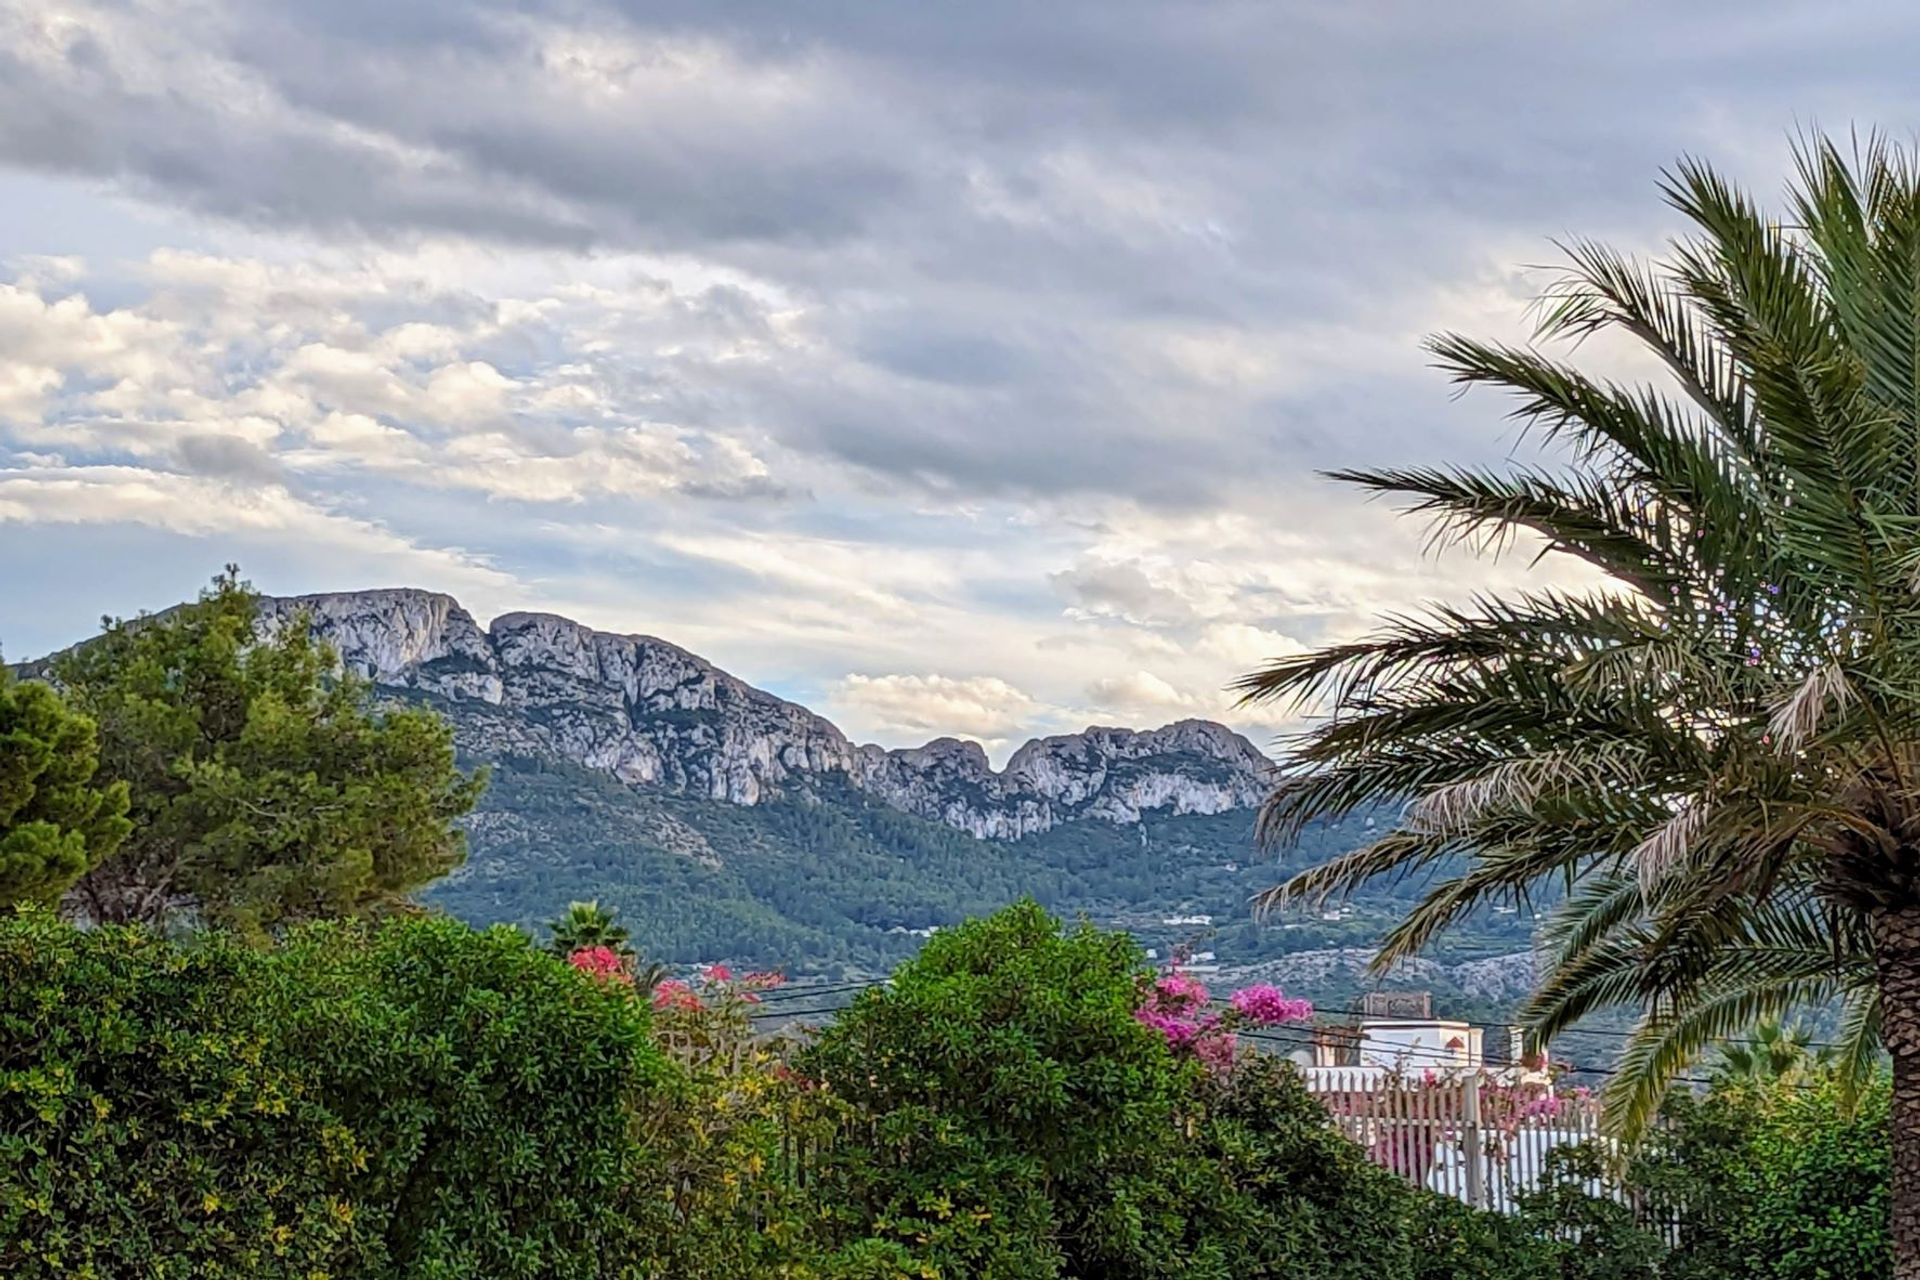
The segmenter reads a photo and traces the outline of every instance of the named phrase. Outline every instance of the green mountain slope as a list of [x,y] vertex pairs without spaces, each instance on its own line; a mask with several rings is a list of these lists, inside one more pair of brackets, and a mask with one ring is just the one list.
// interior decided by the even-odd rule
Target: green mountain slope
[[[1308,911],[1257,926],[1246,908],[1249,896],[1292,868],[1314,864],[1368,838],[1365,819],[1315,829],[1282,864],[1253,849],[1251,811],[1205,816],[1152,815],[1136,826],[1084,820],[1015,842],[984,841],[911,816],[833,784],[749,808],[621,783],[605,774],[546,758],[507,755],[493,761],[493,784],[470,824],[472,853],[467,866],[432,890],[429,900],[471,921],[538,925],[574,899],[595,898],[618,908],[649,956],[679,964],[716,960],[826,975],[882,973],[917,948],[927,931],[1030,894],[1054,911],[1128,928],[1148,946],[1216,951],[1220,963],[1248,964],[1314,948],[1367,946],[1417,895],[1419,884],[1403,884],[1371,890],[1336,921]],[[1487,916],[1450,936],[1449,948],[1463,957],[1523,950],[1529,926],[1518,916]]]

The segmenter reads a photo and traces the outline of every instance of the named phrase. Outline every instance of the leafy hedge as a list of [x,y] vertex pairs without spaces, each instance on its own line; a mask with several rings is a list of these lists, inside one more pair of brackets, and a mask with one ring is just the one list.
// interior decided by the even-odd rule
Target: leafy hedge
[[1124,936],[1082,927],[1068,933],[1030,901],[940,934],[886,986],[865,993],[801,1059],[802,1070],[823,1080],[871,1122],[872,1141],[838,1146],[828,1166],[835,1215],[846,1236],[891,1241],[938,1274],[1000,1278],[1094,1275],[1125,1277],[1181,1274],[1195,1267],[1194,1252],[1219,1252],[1214,1241],[1191,1239],[1188,1206],[1176,1190],[1199,1151],[1176,1141],[1178,1109],[1191,1092],[1191,1067],[1176,1062],[1161,1037],[1135,1018],[1144,973],[1137,951]]
[[1885,1085],[1857,1110],[1821,1079],[1731,1087],[1675,1104],[1672,1127],[1635,1169],[1649,1204],[1684,1208],[1681,1247],[1669,1255],[1623,1203],[1586,1196],[1594,1153],[1558,1154],[1558,1176],[1499,1218],[1405,1187],[1339,1134],[1289,1065],[1254,1055],[1227,1064],[1176,1051],[1140,1017],[1148,974],[1124,937],[1060,925],[1030,902],[945,933],[796,1056],[754,1034],[749,1015],[767,974],[636,988],[617,964],[569,966],[510,929],[475,932],[444,918],[306,927],[264,950],[210,934],[179,943],[131,929],[78,930],[37,909],[0,922],[0,1273],[12,1277],[266,1277],[272,1280],[502,1277],[652,1280],[1573,1280],[1867,1280],[1887,1274]]
[[646,1197],[648,1151],[631,1139],[635,1103],[669,1076],[641,1007],[575,976],[511,930],[475,932],[447,919],[408,921],[373,930],[322,925],[299,932],[284,948],[257,952],[215,935],[177,946],[136,930],[79,931],[33,913],[0,928],[0,1273],[12,1276],[599,1277],[606,1256],[643,1256],[661,1213]]
[[1872,1280],[1892,1274],[1889,1227],[1891,1171],[1890,1083],[1884,1074],[1856,1099],[1831,1072],[1811,1071],[1780,1079],[1728,1080],[1703,1097],[1676,1095],[1665,1108],[1666,1127],[1637,1163],[1633,1175],[1650,1197],[1654,1212],[1672,1215],[1680,1224],[1679,1243],[1662,1270],[1667,1280]]

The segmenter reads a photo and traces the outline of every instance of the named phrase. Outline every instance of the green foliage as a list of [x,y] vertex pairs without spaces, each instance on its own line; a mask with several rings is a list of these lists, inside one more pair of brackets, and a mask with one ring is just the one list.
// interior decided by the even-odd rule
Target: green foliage
[[77,930],[31,913],[0,925],[0,1240],[0,1270],[11,1276],[298,1277],[585,1277],[657,1274],[642,1268],[670,1231],[655,1155],[635,1139],[637,1116],[658,1108],[672,1070],[651,1041],[643,1005],[577,975],[508,929],[476,933],[447,919],[398,920],[379,927],[309,926],[275,950],[255,950],[213,934],[179,946],[134,929]]
[[1409,1192],[1410,1280],[1659,1280],[1672,1274],[1664,1269],[1665,1248],[1625,1200],[1592,1192],[1601,1182],[1603,1160],[1598,1149],[1586,1147],[1559,1147],[1549,1153],[1542,1183],[1515,1195],[1515,1213],[1502,1215],[1474,1210],[1453,1199],[1423,1192]]
[[453,822],[470,809],[484,783],[455,769],[450,729],[419,709],[373,712],[365,683],[334,673],[334,656],[297,623],[259,641],[253,634],[258,598],[230,569],[199,601],[162,615],[108,624],[104,635],[53,660],[50,676],[99,727],[101,777],[129,788],[133,833],[79,884],[80,899],[90,915],[101,921],[159,923],[184,903],[211,920],[255,931],[298,920],[355,914],[392,904],[459,864],[465,846]]
[[837,1146],[824,1169],[838,1226],[849,1240],[873,1236],[899,1244],[942,1274],[994,1278],[1098,1275],[1120,1277],[1182,1274],[1186,1208],[1174,1191],[1193,1156],[1176,1141],[1176,1119],[1195,1069],[1175,1063],[1161,1039],[1134,1019],[1144,973],[1130,940],[1083,926],[1066,932],[1031,901],[936,936],[886,987],[867,992],[822,1035],[800,1064],[860,1111],[872,1127],[871,1140]]
[[94,784],[99,751],[93,721],[69,709],[55,691],[41,683],[19,683],[0,665],[0,908],[23,902],[53,903],[79,878],[120,845],[129,830],[127,789],[123,783]]
[[1753,1029],[1751,1039],[1723,1045],[1720,1050],[1720,1060],[1715,1069],[1717,1075],[1732,1081],[1783,1080],[1801,1076],[1811,1071],[1830,1069],[1835,1063],[1831,1048],[1812,1046],[1812,1030],[1797,1024],[1785,1025],[1778,1017],[1769,1017],[1760,1021]]
[[1323,1104],[1312,1096],[1291,1065],[1273,1056],[1245,1055],[1229,1073],[1201,1078],[1199,1143],[1210,1163],[1207,1186],[1194,1199],[1207,1210],[1209,1231],[1218,1235],[1233,1276],[1256,1280],[1312,1275],[1318,1280],[1401,1280],[1412,1265],[1407,1218],[1416,1193],[1367,1158],[1360,1147],[1330,1125]]
[[1679,1245],[1663,1269],[1664,1280],[1876,1280],[1891,1273],[1889,1218],[1891,1169],[1889,1080],[1882,1074],[1859,1097],[1833,1072],[1810,1072],[1796,1077],[1726,1080],[1702,1097],[1677,1093],[1633,1171],[1634,1181],[1646,1190],[1655,1213],[1671,1214],[1682,1224]]
[[1595,1193],[1607,1172],[1607,1156],[1603,1149],[1589,1144],[1550,1150],[1541,1184],[1516,1195],[1517,1225],[1533,1237],[1538,1251],[1552,1263],[1552,1274],[1564,1280],[1658,1280],[1666,1248],[1640,1221],[1634,1207],[1623,1197]]
[[262,957],[219,937],[181,948],[126,930],[79,931],[34,912],[0,923],[0,1173],[0,1273],[15,1277],[296,1277],[318,1271],[350,1274],[381,1259],[348,1188],[364,1146],[311,1092],[309,1075],[275,1046],[275,1002]]
[[[879,1276],[1140,1277],[1365,1280],[1451,1275],[1439,1269],[1416,1273],[1411,1237],[1419,1196],[1373,1163],[1337,1130],[1289,1063],[1251,1054],[1216,1075],[1174,1055],[1135,1018],[1146,976],[1129,939],[1083,926],[1066,930],[1030,901],[938,936],[884,988],[865,994],[799,1061],[854,1110],[860,1127],[843,1135],[822,1163],[821,1186],[835,1266],[861,1259]],[[1524,1233],[1510,1241],[1512,1256],[1547,1257],[1547,1245]],[[1488,1215],[1466,1215],[1477,1228]]]
[[1451,1198],[1420,1191],[1410,1191],[1407,1211],[1408,1225],[1409,1280],[1558,1280],[1551,1253],[1527,1227],[1515,1218],[1473,1209]]
[[596,1276],[602,1254],[639,1255],[662,1227],[662,1213],[645,1188],[649,1154],[632,1140],[636,1100],[668,1084],[670,1072],[651,1039],[645,1009],[624,993],[588,982],[540,952],[518,931],[500,928],[478,933],[439,917],[374,929],[327,924],[302,929],[276,956],[276,973],[289,983],[283,1035],[313,1064],[314,1088],[366,1152],[354,1183],[384,1239],[393,1274],[411,1276]]
[[752,1016],[772,976],[710,974],[643,995],[619,977],[581,973],[509,928],[475,932],[445,917],[302,925],[262,948],[217,931],[178,941],[119,925],[83,932],[38,909],[0,923],[0,1272],[32,1280],[56,1276],[371,1280],[619,1277],[625,1280],[953,1280],[1025,1279],[1336,1280],[1629,1280],[1623,1234],[1610,1206],[1582,1201],[1571,1183],[1514,1221],[1435,1205],[1378,1168],[1339,1133],[1287,1063],[1253,1056],[1208,1074],[1135,1019],[1144,973],[1126,937],[1058,924],[1030,902],[938,936],[889,988],[871,993],[789,1067],[790,1043],[755,1033]]
[[[757,1034],[750,1019],[757,993],[768,985],[756,976],[744,981],[711,977],[696,985],[668,984],[655,997],[655,1036],[682,1070],[676,1092],[644,1120],[645,1140],[663,1165],[675,1222],[657,1261],[663,1274],[678,1280],[751,1280],[818,1276],[821,1259],[818,1189],[808,1182],[813,1160],[853,1118],[843,1100],[795,1075],[785,1063],[792,1042]],[[879,1266],[885,1255],[858,1264]]]
[[604,947],[623,957],[632,958],[634,954],[628,929],[616,923],[617,912],[603,907],[598,900],[570,902],[565,914],[548,923],[549,950],[562,958],[581,948]]

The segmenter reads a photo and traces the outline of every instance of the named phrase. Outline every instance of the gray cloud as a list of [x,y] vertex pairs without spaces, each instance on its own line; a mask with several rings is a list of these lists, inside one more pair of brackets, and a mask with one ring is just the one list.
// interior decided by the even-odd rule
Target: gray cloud
[[[946,5],[774,0],[154,0],[0,4],[0,217],[21,253],[87,255],[70,283],[0,299],[0,467],[14,494],[0,521],[70,518],[57,536],[82,560],[123,521],[144,521],[185,547],[220,517],[284,565],[317,529],[368,564],[465,564],[450,547],[539,585],[526,602],[657,610],[720,659],[787,670],[796,692],[830,692],[854,667],[890,691],[1001,677],[1046,705],[1214,697],[1239,663],[1481,577],[1431,575],[1377,518],[1314,480],[1315,467],[1447,458],[1495,461],[1514,446],[1490,397],[1451,402],[1416,345],[1437,326],[1516,336],[1550,236],[1589,233],[1652,249],[1675,228],[1653,189],[1658,167],[1692,151],[1771,193],[1796,122],[1905,126],[1920,105],[1909,64],[1920,15],[1888,3],[1488,3],[1277,6],[1252,0],[990,0]],[[999,645],[966,671],[915,666],[984,625]],[[254,500],[184,521],[173,494],[249,490]],[[828,600],[840,580],[867,580],[866,614]],[[207,261],[145,257],[156,244],[203,251]]]
[[240,480],[261,484],[280,483],[284,477],[284,471],[278,462],[267,450],[252,442],[234,437],[212,434],[192,434],[181,438],[175,445],[175,458],[182,470],[194,474],[215,478]]
[[[1796,118],[1837,118],[1913,105],[1899,35],[1920,30],[1888,8],[1833,22],[1819,6],[1488,5],[1276,8],[1243,0],[975,5],[450,3],[312,5],[283,3],[81,10],[81,23],[36,25],[30,3],[0,58],[0,158],[23,167],[115,179],[159,199],[260,226],[405,240],[451,234],[538,248],[696,254],[787,289],[819,342],[803,363],[755,368],[719,387],[678,388],[710,406],[727,400],[796,448],[943,494],[1101,493],[1178,506],[1223,501],[1248,471],[1297,469],[1327,448],[1445,449],[1469,433],[1434,425],[1484,420],[1441,410],[1413,342],[1421,325],[1452,320],[1445,291],[1573,229],[1651,241],[1666,224],[1651,189],[1656,168],[1686,150],[1723,151],[1742,168]],[[1364,429],[1328,414],[1360,368],[1302,331],[1319,324],[1378,331],[1407,328],[1369,356]],[[1178,386],[1230,339],[1287,367],[1268,378],[1230,363],[1212,385]]]

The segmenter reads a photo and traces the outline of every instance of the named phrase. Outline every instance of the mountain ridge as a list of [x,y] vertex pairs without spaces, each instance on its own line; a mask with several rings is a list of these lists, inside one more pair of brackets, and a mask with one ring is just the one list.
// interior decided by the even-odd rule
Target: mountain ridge
[[1015,751],[1001,771],[992,769],[980,744],[946,736],[909,749],[855,743],[825,716],[748,683],[683,647],[650,635],[599,631],[554,613],[505,612],[484,627],[451,595],[418,588],[379,589],[260,599],[261,628],[271,634],[302,616],[338,653],[344,666],[377,684],[430,697],[447,710],[464,745],[482,755],[508,751],[555,755],[635,785],[651,785],[749,807],[832,775],[895,808],[987,839],[1016,839],[1084,818],[1134,824],[1148,811],[1206,815],[1255,806],[1266,792],[1272,764],[1248,739],[1215,721],[1184,720],[1149,731],[1091,725],[1085,732],[1033,738]]
[[[665,639],[599,632],[550,613],[508,612],[483,628],[452,596],[413,587],[260,600],[261,630],[273,633],[302,615],[383,698],[429,706],[449,720],[463,767],[489,766],[490,786],[465,821],[469,859],[422,894],[423,901],[477,924],[512,923],[537,931],[570,901],[595,898],[617,911],[650,956],[678,965],[718,961],[803,974],[872,978],[911,955],[931,932],[1028,896],[1052,911],[1124,930],[1162,957],[1186,950],[1249,980],[1296,953],[1304,958],[1272,970],[1318,1001],[1343,1001],[1373,981],[1359,959],[1420,895],[1418,882],[1377,884],[1337,909],[1292,909],[1262,923],[1247,910],[1248,899],[1271,884],[1374,839],[1391,812],[1372,808],[1308,825],[1288,848],[1259,856],[1255,813],[1274,767],[1246,738],[1212,722],[1186,721],[1148,731],[1102,728],[1033,739],[993,771],[981,746],[952,737],[895,750],[853,744],[829,719],[747,683]],[[1531,937],[1528,918],[1480,911],[1449,934],[1435,969],[1400,976],[1432,985],[1455,1007],[1497,1016],[1505,986],[1459,966],[1487,960],[1503,973]],[[46,673],[46,659],[21,665],[27,675]]]

